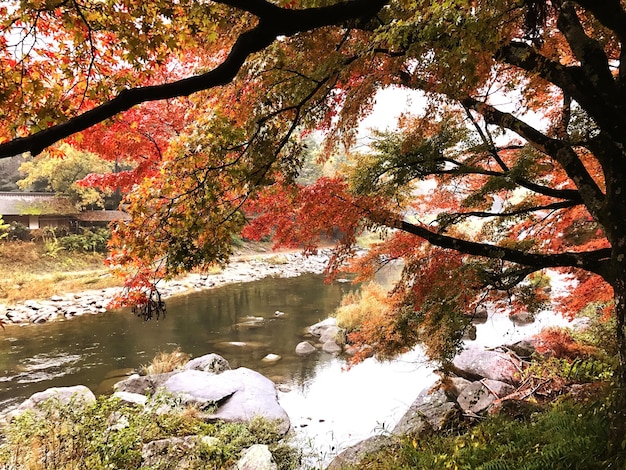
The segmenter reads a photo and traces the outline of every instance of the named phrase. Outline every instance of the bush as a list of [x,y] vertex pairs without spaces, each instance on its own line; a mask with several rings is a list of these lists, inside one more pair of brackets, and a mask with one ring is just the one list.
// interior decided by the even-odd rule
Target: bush
[[62,247],[68,251],[73,252],[84,252],[107,253],[107,245],[111,235],[109,228],[98,228],[93,231],[89,230],[84,230],[82,234],[72,234],[59,239]]
[[32,239],[32,235],[30,229],[25,225],[21,223],[17,222],[12,222],[8,230],[8,240],[13,241],[29,241]]
[[[200,444],[186,451],[184,457],[191,469],[231,468],[240,456],[242,450],[256,443],[267,444],[280,469],[295,468],[299,457],[298,452],[282,441],[276,427],[272,423],[258,419],[247,424],[235,423],[207,423],[179,405],[175,399],[166,395],[155,395],[146,407],[121,404],[119,399],[111,397],[100,397],[93,405],[79,406],[75,403],[61,404],[58,399],[50,399],[42,405],[40,414],[29,411],[22,414],[4,429],[4,439],[0,447],[0,460],[7,468],[39,470],[76,469],[88,469],[92,470],[149,468],[142,465],[142,448],[144,444],[158,439],[196,435],[213,437],[213,444]],[[160,455],[162,463],[149,466],[150,470],[163,470],[173,467],[180,460],[179,449],[168,448]]]
[[365,321],[372,321],[384,315],[389,309],[388,293],[383,287],[375,283],[364,285],[360,292],[349,293],[342,298],[341,306],[336,310],[335,314],[338,326],[350,332],[359,330]]

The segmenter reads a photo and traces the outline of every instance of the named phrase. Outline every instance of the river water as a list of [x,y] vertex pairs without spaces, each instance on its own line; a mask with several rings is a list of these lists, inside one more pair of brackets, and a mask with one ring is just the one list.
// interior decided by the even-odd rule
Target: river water
[[[295,278],[278,279],[270,278],[254,282],[235,284],[168,299],[168,315],[164,320],[145,322],[124,311],[75,318],[69,321],[19,327],[9,326],[0,333],[0,408],[6,408],[23,400],[34,393],[48,388],[81,384],[88,386],[97,394],[110,392],[113,384],[135,369],[150,362],[157,353],[178,348],[194,357],[214,351],[226,358],[233,368],[244,366],[259,371],[279,384],[279,401],[289,415],[301,446],[311,454],[310,463],[322,467],[339,451],[371,435],[392,428],[421,390],[433,384],[437,377],[419,348],[390,363],[383,363],[370,359],[348,370],[343,359],[319,352],[307,357],[297,356],[294,351],[298,342],[306,339],[305,328],[331,315],[344,295],[357,287],[347,282],[324,283],[320,275],[303,275]],[[506,318],[479,326],[479,343],[495,345],[531,334],[531,330],[515,327]],[[283,357],[275,363],[264,362],[263,358],[270,353]]]

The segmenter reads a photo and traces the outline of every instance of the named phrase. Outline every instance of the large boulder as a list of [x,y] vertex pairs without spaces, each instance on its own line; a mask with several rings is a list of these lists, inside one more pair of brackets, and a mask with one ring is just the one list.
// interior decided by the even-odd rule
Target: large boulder
[[318,337],[322,335],[324,331],[330,327],[336,327],[337,323],[335,318],[331,317],[312,325],[308,328],[308,332],[312,335]]
[[346,449],[337,455],[331,462],[326,470],[336,470],[352,468],[361,468],[360,462],[370,454],[376,453],[382,449],[398,445],[398,439],[392,436],[382,435],[377,435],[364,440]]
[[[9,422],[14,418],[29,410],[38,413],[42,412],[42,405],[50,400],[56,401],[59,405],[88,406],[96,401],[95,396],[91,390],[85,386],[81,385],[66,387],[54,387],[34,394],[15,408],[6,414],[3,419]],[[55,402],[54,408],[57,407]]]
[[420,436],[424,434],[452,428],[462,419],[462,413],[456,402],[449,399],[442,387],[434,389],[426,389],[421,392],[408,410],[399,421],[392,431],[392,435],[403,436],[407,435],[414,436]]
[[512,393],[515,389],[512,385],[502,382],[486,379],[472,383],[463,389],[457,400],[457,402],[462,410],[467,413],[479,414],[487,410],[495,401]]
[[191,360],[185,365],[184,370],[198,370],[218,374],[231,369],[228,361],[218,354],[210,353]]
[[201,408],[205,408],[209,406],[215,405],[227,398],[231,397],[234,393],[242,388],[242,384],[238,381],[232,380],[227,376],[223,377],[224,373],[217,375],[207,372],[196,370],[186,370],[170,376],[161,386],[168,392],[176,395],[183,399],[184,403],[197,405]]
[[486,350],[481,347],[471,347],[466,349],[454,358],[452,368],[455,374],[470,380],[479,380],[483,378],[514,384],[518,383],[520,379],[521,364],[519,359],[515,356],[502,352],[493,350]]
[[212,405],[218,406],[215,411],[207,415],[207,419],[216,419],[233,422],[246,422],[257,416],[278,421],[279,431],[285,433],[289,430],[290,424],[288,416],[278,402],[275,384],[263,375],[247,368],[240,368],[233,370],[228,370],[217,375],[205,372],[192,370],[180,372],[170,377],[163,385],[166,391],[179,396],[187,403],[193,403],[204,409]]
[[142,376],[135,374],[132,375],[126,379],[119,382],[114,385],[114,391],[124,392],[147,395],[154,394],[170,377],[179,372],[169,372],[167,373]]

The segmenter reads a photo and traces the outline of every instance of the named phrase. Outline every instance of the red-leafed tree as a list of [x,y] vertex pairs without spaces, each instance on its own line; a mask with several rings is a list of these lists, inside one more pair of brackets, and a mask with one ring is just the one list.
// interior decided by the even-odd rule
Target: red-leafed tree
[[[353,253],[357,233],[364,228],[386,230],[387,239],[360,262],[365,274],[390,257],[404,257],[407,266],[393,297],[393,308],[377,341],[398,346],[432,337],[432,351],[454,352],[464,322],[457,319],[485,300],[514,309],[537,306],[544,300],[537,277],[548,268],[561,270],[577,280],[570,298],[561,299],[561,308],[570,314],[593,300],[616,318],[619,353],[617,411],[613,420],[615,445],[626,441],[626,180],[626,65],[622,63],[626,38],[626,8],[623,1],[556,0],[415,2],[410,0],[299,1],[281,2],[226,0],[203,2],[85,2],[26,2],[1,8],[3,31],[0,47],[2,114],[0,156],[39,151],[112,118],[132,126],[137,116],[164,108],[132,108],[142,103],[192,96],[194,113],[175,132],[158,135],[161,154],[155,159],[149,146],[127,151],[150,156],[150,171],[139,171],[127,204],[134,220],[116,231],[114,262],[137,268],[135,280],[154,294],[148,273],[166,276],[211,262],[225,262],[230,252],[229,236],[245,227],[244,206],[259,215],[247,233],[275,230],[278,241],[314,248],[320,230],[342,235],[335,263],[340,266]],[[381,134],[369,150],[353,156],[353,168],[302,189],[295,184],[302,155],[300,133],[314,128],[326,131],[328,153],[337,144],[352,145],[360,120],[371,111],[377,90],[391,86],[421,91],[428,103],[420,115],[405,117],[397,133]],[[185,68],[179,80],[159,75],[164,68]]]

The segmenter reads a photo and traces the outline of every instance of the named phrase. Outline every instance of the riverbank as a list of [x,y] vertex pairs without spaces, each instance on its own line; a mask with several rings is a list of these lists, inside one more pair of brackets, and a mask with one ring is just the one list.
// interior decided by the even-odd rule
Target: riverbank
[[[299,252],[253,253],[234,257],[232,262],[224,269],[214,273],[191,273],[179,279],[163,281],[158,286],[163,298],[168,298],[193,292],[220,287],[231,283],[250,282],[269,277],[285,278],[298,276],[304,273],[322,273],[326,267],[330,254],[330,249],[322,249],[315,255],[307,256]],[[0,305],[0,321],[5,325],[25,325],[67,320],[77,316],[97,314],[107,312],[109,303],[122,292],[121,286],[53,295],[46,299],[28,300],[10,305]]]

